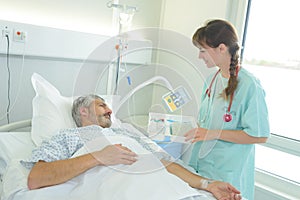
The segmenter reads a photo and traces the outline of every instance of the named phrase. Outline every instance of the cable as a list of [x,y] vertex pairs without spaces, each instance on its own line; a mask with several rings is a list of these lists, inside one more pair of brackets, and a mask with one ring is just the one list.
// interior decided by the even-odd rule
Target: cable
[[6,116],[8,124],[10,123],[10,118],[9,114],[10,110],[10,86],[11,80],[10,78],[11,74],[9,64],[9,52],[10,46],[9,37],[10,36],[6,35],[7,41],[7,66],[8,78],[7,82],[8,80],[7,93],[8,103],[6,111]]
[[[18,97],[20,93],[21,87],[21,82],[23,79],[24,67],[25,59],[25,55],[26,43],[24,43],[22,57],[22,61],[20,73],[19,82],[16,94],[15,100],[12,103],[11,100],[11,94],[10,96],[11,90],[11,79],[10,60],[10,44],[9,37],[8,35],[4,36],[7,38],[8,43],[6,55],[7,59],[7,63],[8,79],[8,89],[7,87],[8,104],[6,110],[6,116],[1,117],[0,120],[2,120],[6,117],[7,118],[7,122],[10,123],[10,112],[16,104]],[[0,40],[1,43],[3,41],[1,40]]]
[[16,104],[18,98],[20,93],[21,87],[21,83],[23,79],[24,67],[25,59],[25,55],[26,43],[24,43],[22,57],[22,61],[20,74],[18,88],[17,87],[16,97],[13,99],[16,99],[12,102],[14,103],[11,103],[10,110],[12,110]]

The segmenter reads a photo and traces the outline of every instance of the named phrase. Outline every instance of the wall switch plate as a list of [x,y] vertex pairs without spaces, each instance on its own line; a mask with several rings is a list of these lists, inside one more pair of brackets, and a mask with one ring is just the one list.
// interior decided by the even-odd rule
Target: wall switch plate
[[13,40],[16,42],[25,42],[27,37],[27,32],[21,30],[15,29],[13,33]]

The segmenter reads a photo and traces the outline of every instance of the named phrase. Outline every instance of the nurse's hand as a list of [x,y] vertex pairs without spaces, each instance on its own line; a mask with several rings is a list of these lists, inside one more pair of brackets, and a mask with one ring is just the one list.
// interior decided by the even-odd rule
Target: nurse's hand
[[212,140],[216,139],[216,138],[215,134],[211,132],[207,129],[199,127],[200,128],[196,128],[192,129],[186,133],[184,134],[185,140],[185,141],[189,141],[193,143],[199,141]]
[[217,181],[215,181],[209,184],[208,185],[206,190],[212,193],[216,198],[216,199],[221,200],[241,200],[242,198],[239,191],[231,185],[229,183]]

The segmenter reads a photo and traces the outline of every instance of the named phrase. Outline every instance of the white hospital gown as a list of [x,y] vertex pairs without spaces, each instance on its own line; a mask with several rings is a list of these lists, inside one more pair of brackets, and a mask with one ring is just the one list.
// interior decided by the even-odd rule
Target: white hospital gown
[[29,169],[33,167],[35,163],[41,160],[46,162],[50,162],[58,160],[62,160],[71,158],[85,143],[93,140],[99,137],[117,136],[121,136],[128,137],[135,140],[145,149],[149,151],[155,155],[159,159],[172,160],[171,156],[166,153],[157,145],[147,137],[133,132],[128,130],[124,128],[102,128],[96,125],[69,129],[60,130],[58,134],[54,136],[49,140],[43,141],[41,145],[33,150],[31,157],[25,160],[20,161],[23,166]]

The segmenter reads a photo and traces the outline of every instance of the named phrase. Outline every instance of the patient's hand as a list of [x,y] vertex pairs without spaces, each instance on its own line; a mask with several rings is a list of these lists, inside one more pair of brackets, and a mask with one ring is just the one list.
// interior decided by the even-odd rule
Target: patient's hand
[[242,199],[242,198],[239,191],[231,185],[228,183],[217,181],[208,184],[207,190],[213,194],[218,200],[238,200]]
[[100,166],[101,165],[111,165],[124,164],[128,165],[132,164],[137,161],[137,154],[133,152],[129,149],[128,148],[123,146],[120,144],[117,144],[113,145],[109,145],[102,149],[102,150],[94,152],[92,154],[98,161]]

